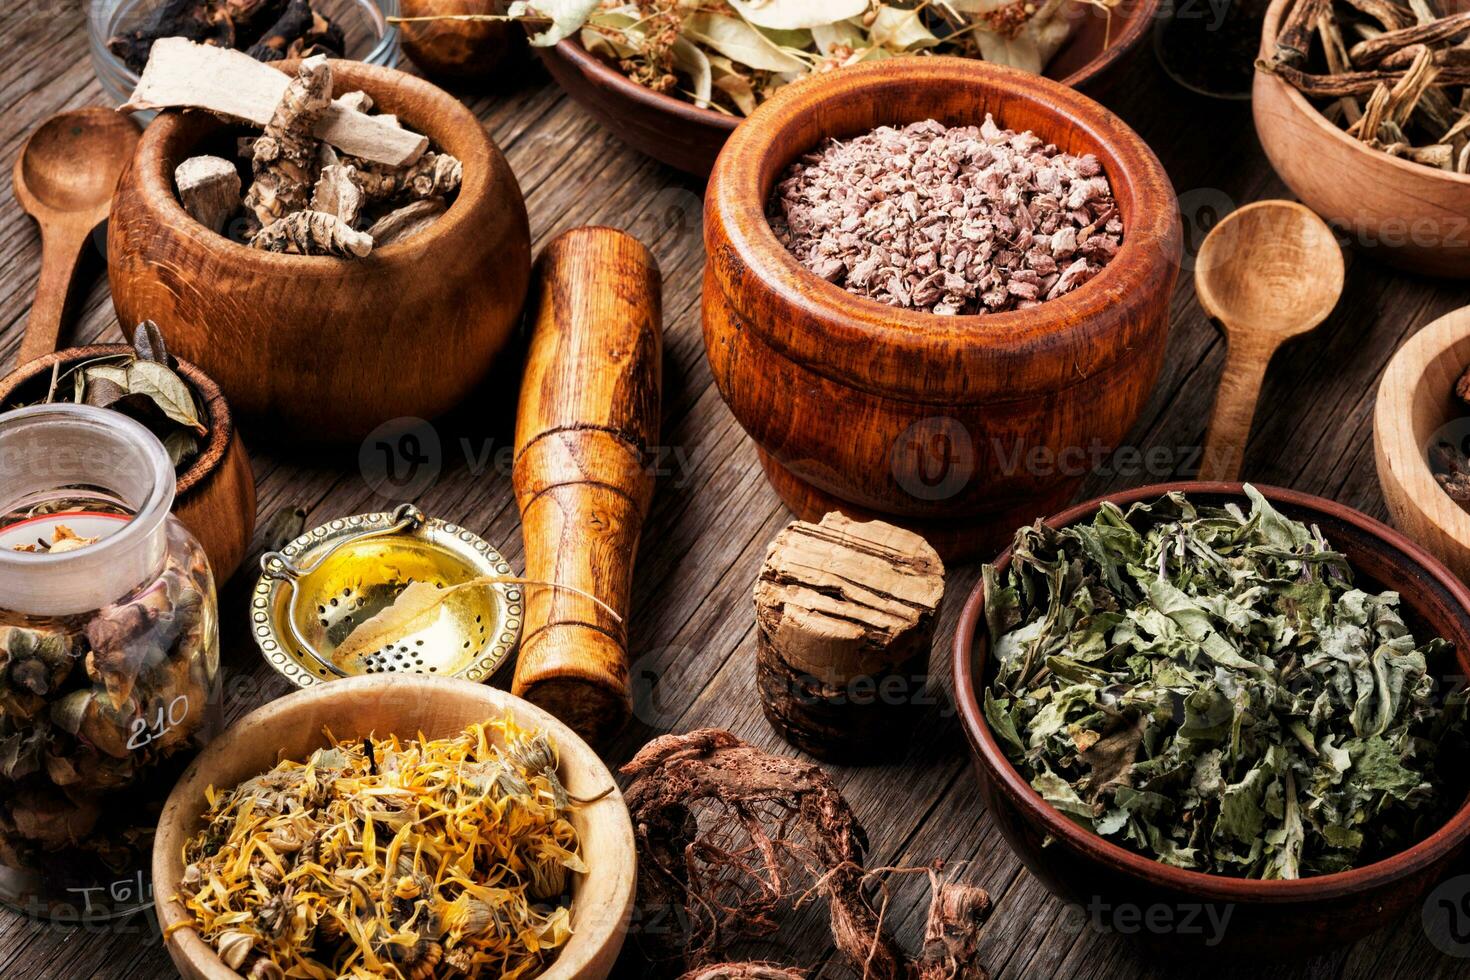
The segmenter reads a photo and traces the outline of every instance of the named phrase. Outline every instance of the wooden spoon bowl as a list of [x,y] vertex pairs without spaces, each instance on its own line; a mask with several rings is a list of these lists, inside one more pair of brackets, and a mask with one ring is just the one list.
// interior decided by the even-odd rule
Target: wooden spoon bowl
[[[1363,253],[1412,272],[1451,277],[1470,277],[1470,175],[1453,173],[1394,157],[1365,145],[1325,117],[1307,98],[1276,76],[1257,69],[1253,91],[1253,111],[1258,137],[1274,168],[1295,195]],[[1273,0],[1265,17],[1260,55],[1267,58],[1273,50],[1290,0]],[[1451,0],[1447,10],[1470,10],[1466,0]]]
[[[1122,441],[1148,399],[1165,355],[1171,294],[1179,271],[1180,227],[1172,186],[1156,156],[1121,120],[1085,96],[1054,82],[979,61],[923,57],[856,66],[790,86],[757,111],[729,140],[711,178],[706,198],[703,317],[707,351],[717,385],[737,419],[756,442],[771,483],[800,518],[816,521],[833,509],[861,519],[877,515],[921,533],[947,559],[995,549],[1015,528],[1062,506],[1102,454]],[[1125,225],[1123,247],[1098,276],[1072,292],[1027,310],[992,315],[947,317],[887,306],[856,296],[808,271],[780,244],[764,216],[771,192],[790,162],[828,138],[849,138],[885,124],[900,125],[932,118],[947,124],[979,124],[990,111],[1001,126],[1034,132],[1071,153],[1096,153],[1111,183]]]
[[[568,94],[608,128],[636,149],[661,162],[698,177],[708,177],[723,145],[742,120],[722,111],[700,108],[686,99],[654,91],[629,79],[620,70],[587,51],[575,37],[564,40],[552,48],[537,48],[549,72]],[[1111,70],[1140,43],[1155,20],[1161,0],[1128,0],[1110,7],[1074,4],[1075,32],[1046,67],[1045,76],[1086,92],[1101,91]]]
[[[1173,868],[1087,831],[1044,801],[1008,760],[981,708],[983,695],[994,674],[985,619],[984,583],[976,586],[962,612],[952,648],[956,701],[972,753],[986,810],[1026,867],[1053,893],[1087,908],[1134,909],[1151,924],[1137,933],[1140,941],[1161,951],[1187,956],[1250,958],[1271,962],[1341,949],[1417,908],[1425,892],[1443,877],[1470,841],[1470,804],[1464,784],[1447,788],[1461,804],[1443,825],[1430,829],[1425,839],[1388,858],[1344,872],[1292,880],[1252,880]],[[1424,549],[1383,524],[1340,504],[1294,491],[1257,486],[1286,517],[1315,525],[1348,558],[1363,589],[1398,591],[1408,624],[1421,641],[1438,635],[1452,642],[1455,651],[1432,668],[1448,683],[1470,674],[1470,590]],[[1138,488],[1105,497],[1122,508],[1180,490],[1198,504],[1217,506],[1233,502],[1250,508],[1239,483],[1188,482]],[[1078,505],[1045,521],[1056,528],[1091,522],[1102,499]],[[1012,557],[1008,549],[995,563],[1003,576]],[[1175,928],[1154,928],[1158,916]]]
[[[236,572],[248,551],[256,520],[256,493],[250,462],[227,402],[218,385],[192,362],[179,360],[179,372],[198,395],[208,416],[209,438],[189,467],[178,476],[173,512],[199,540],[209,558],[215,579],[222,586]],[[0,409],[44,400],[54,371],[60,374],[85,361],[130,354],[134,348],[124,344],[73,347],[32,360],[0,380]]]
[[511,716],[519,725],[547,732],[559,753],[559,775],[571,796],[598,800],[575,809],[573,818],[590,871],[574,880],[571,913],[573,936],[540,980],[600,980],[608,975],[623,944],[635,894],[636,856],[630,816],[613,776],[591,748],[550,714],[503,691],[465,680],[399,674],[343,679],[283,697],[247,715],[206,748],[183,775],[164,806],[152,853],[154,901],[170,956],[186,980],[240,980],[188,923],[190,917],[177,897],[183,870],[183,844],[201,829],[207,788],[228,789],[273,767],[281,759],[303,760],[328,743],[324,728],[341,741],[396,735],[402,739],[451,737],[471,724]]
[[506,347],[518,320],[530,275],[529,228],[524,202],[513,172],[476,117],[454,97],[425,81],[394,70],[334,59],[331,65],[338,91],[367,91],[382,112],[392,114],[464,163],[463,185],[449,210],[426,230],[359,260],[269,253],[237,243],[192,220],[178,201],[172,177],[177,164],[223,136],[223,125],[205,113],[165,112],[149,126],[119,187],[109,227],[109,269],[115,306],[123,323],[154,319],[175,351],[216,378],[243,419],[279,442],[315,443],[359,441],[384,421],[404,417],[435,418],[466,398]]
[[1436,482],[1427,457],[1431,446],[1441,439],[1455,443],[1462,452],[1470,448],[1470,411],[1454,395],[1455,382],[1470,364],[1470,306],[1451,313],[1417,331],[1391,358],[1379,386],[1374,413],[1374,441],[1378,476],[1393,523],[1445,563],[1463,579],[1470,582],[1470,515]]

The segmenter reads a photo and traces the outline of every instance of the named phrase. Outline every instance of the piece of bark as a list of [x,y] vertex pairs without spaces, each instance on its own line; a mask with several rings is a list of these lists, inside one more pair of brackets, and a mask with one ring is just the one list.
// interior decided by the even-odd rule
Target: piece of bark
[[218,233],[241,206],[241,180],[236,165],[220,157],[204,155],[187,159],[176,168],[175,181],[180,200],[186,212],[212,231]]
[[277,20],[246,53],[253,58],[263,62],[283,60],[292,43],[303,37],[313,26],[313,12],[309,0],[290,0]]
[[333,214],[346,224],[356,227],[364,204],[364,195],[354,180],[355,167],[339,165],[323,166],[311,197],[311,210]]
[[[203,109],[265,127],[269,123],[291,80],[289,76],[240,52],[201,45],[179,38],[164,38],[154,43],[152,54],[139,82],[122,111],[192,108]],[[333,102],[321,115],[312,130],[315,138],[328,142],[347,155],[391,167],[405,167],[417,162],[429,145],[426,137]]]
[[326,58],[319,57],[302,61],[296,77],[291,80],[276,111],[253,146],[254,180],[244,201],[263,226],[308,207],[314,182],[316,142],[312,132],[315,122],[331,101],[332,77]]
[[380,248],[386,245],[405,240],[433,224],[448,208],[443,198],[430,198],[411,203],[379,218],[366,232],[373,238],[374,246]]
[[922,698],[935,616],[944,588],[944,568],[936,552],[917,534],[880,522],[860,523],[833,512],[817,524],[793,521],[771,544],[754,590],[758,630],[757,677],[767,719],[795,745],[822,757],[851,759],[855,747],[864,753],[876,742],[894,743],[892,727]]
[[374,241],[367,233],[355,230],[332,214],[307,210],[294,212],[274,222],[257,233],[250,242],[251,246],[263,250],[305,255],[348,256],[364,257],[371,253]]
[[337,104],[353,111],[364,113],[370,112],[375,103],[371,96],[360,90],[355,90],[339,97],[335,100]]

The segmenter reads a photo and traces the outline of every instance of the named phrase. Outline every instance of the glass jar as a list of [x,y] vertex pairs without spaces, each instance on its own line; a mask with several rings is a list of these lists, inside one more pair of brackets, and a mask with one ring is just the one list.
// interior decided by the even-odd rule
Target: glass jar
[[100,920],[126,914],[151,903],[148,873],[153,833],[166,796],[194,751],[215,734],[220,716],[217,605],[212,575],[202,547],[172,514],[176,475],[163,445],[142,425],[118,413],[82,405],[57,403],[0,414],[0,901],[36,916],[71,922]]

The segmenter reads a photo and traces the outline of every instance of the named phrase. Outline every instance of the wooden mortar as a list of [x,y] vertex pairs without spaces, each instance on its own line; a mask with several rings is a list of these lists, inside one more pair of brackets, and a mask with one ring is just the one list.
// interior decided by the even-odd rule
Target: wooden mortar
[[[195,365],[180,358],[177,371],[196,392],[208,415],[209,439],[191,465],[178,476],[173,512],[199,541],[208,556],[217,584],[223,586],[239,567],[248,550],[256,521],[256,493],[251,465],[228,404],[218,385]],[[54,367],[62,371],[82,361],[133,353],[133,348],[125,343],[71,348],[36,358],[0,380],[0,407],[14,400],[28,401],[34,388],[34,400],[42,400]]]
[[528,587],[523,634],[513,691],[551,712],[596,745],[624,724],[631,711],[627,646],[627,624],[634,558],[655,485],[649,462],[659,433],[661,377],[661,281],[655,259],[640,242],[614,229],[595,227],[569,230],[547,246],[537,265],[530,304],[534,327],[521,391],[516,434],[513,482],[522,517],[527,579],[569,587],[594,596],[621,617],[576,591]]
[[220,134],[224,126],[205,112],[164,112],[148,127],[119,186],[109,225],[108,254],[113,298],[121,322],[156,321],[173,349],[214,376],[244,420],[279,441],[313,443],[358,441],[383,422],[402,417],[434,418],[467,398],[511,339],[525,295],[530,263],[528,220],[516,177],[475,116],[450,94],[403,72],[333,59],[335,90],[368,92],[381,112],[392,114],[464,163],[463,185],[450,209],[422,233],[357,260],[269,253],[239,244],[200,225],[183,211],[172,184],[175,167]]
[[[755,441],[771,484],[799,517],[813,522],[831,510],[895,523],[921,534],[946,559],[976,555],[999,546],[1018,527],[1063,505],[1099,460],[1124,439],[1149,398],[1165,354],[1171,297],[1179,268],[1181,234],[1174,192],[1162,165],[1138,135],[1102,106],[1063,86],[1009,68],[956,58],[922,58],[858,65],[787,87],[734,132],[715,169],[706,198],[703,328],[713,375],[733,414]],[[849,138],[883,125],[900,125],[932,118],[948,124],[979,124],[990,111],[1001,126],[1033,132],[1070,153],[1094,153],[1102,163],[1125,222],[1123,246],[1108,266],[1080,288],[1028,310],[980,316],[945,317],[887,306],[853,295],[809,272],[780,244],[764,216],[771,191],[791,162],[829,137]]]

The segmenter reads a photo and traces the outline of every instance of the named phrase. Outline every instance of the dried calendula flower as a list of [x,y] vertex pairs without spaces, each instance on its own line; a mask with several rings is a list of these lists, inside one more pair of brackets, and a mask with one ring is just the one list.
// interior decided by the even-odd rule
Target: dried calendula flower
[[544,733],[524,730],[509,719],[471,727],[455,738],[400,743],[397,739],[336,743],[302,763],[287,761],[225,793],[210,791],[204,829],[185,846],[181,896],[195,927],[231,968],[253,979],[355,977],[425,980],[461,976],[533,977],[547,967],[570,936],[570,872],[586,872],[568,798],[556,776],[556,752]]

